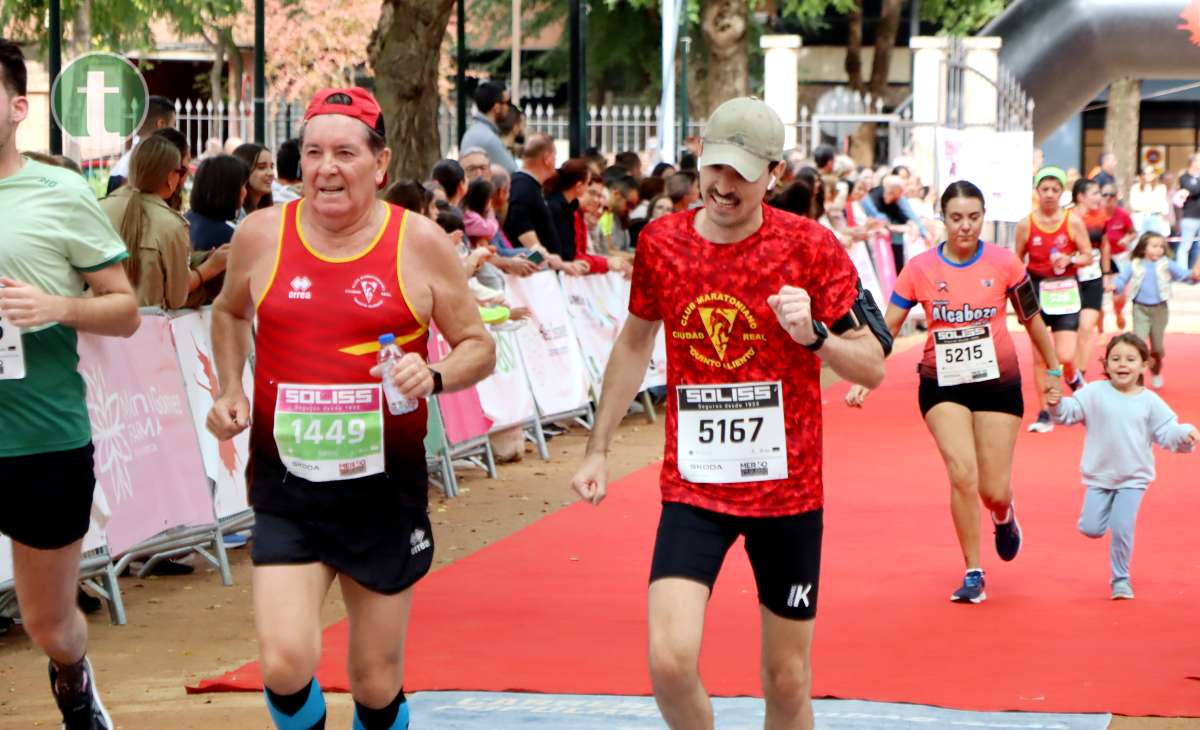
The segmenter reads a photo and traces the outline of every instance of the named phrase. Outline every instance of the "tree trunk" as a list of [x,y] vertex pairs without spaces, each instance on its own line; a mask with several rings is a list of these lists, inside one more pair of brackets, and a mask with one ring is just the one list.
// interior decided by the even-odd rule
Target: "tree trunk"
[[209,75],[210,88],[209,97],[215,106],[220,100],[222,95],[226,48],[222,38],[218,35],[211,38],[205,33],[202,34],[213,55],[213,65]]
[[[872,108],[878,99],[885,98],[890,70],[890,62],[901,20],[902,0],[883,0],[879,22],[876,26],[871,76],[866,88]],[[873,164],[876,132],[876,125],[871,123],[861,125],[851,138],[851,156],[861,164]],[[850,62],[848,49],[847,67]]]
[[748,95],[748,54],[746,46],[747,22],[749,10],[747,0],[707,0],[704,5],[701,25],[709,51],[708,70],[708,103],[712,108],[731,98]]
[[846,57],[844,67],[848,77],[848,84],[850,88],[859,93],[866,93],[862,75],[862,58],[861,54],[863,35],[863,0],[858,0],[854,8],[848,15],[849,29]]
[[1140,156],[1137,145],[1139,129],[1140,105],[1140,85],[1138,80],[1130,78],[1120,78],[1112,83],[1109,90],[1109,102],[1106,114],[1105,127],[1105,151],[1113,152],[1117,157],[1116,181],[1118,193],[1123,199],[1135,180]]
[[75,8],[75,12],[72,21],[72,32],[71,41],[68,47],[70,57],[77,57],[89,51],[91,47],[91,10],[92,4],[91,0],[79,0]]
[[228,102],[231,115],[242,103],[244,91],[243,77],[245,64],[241,51],[238,47],[233,35],[232,26],[221,29],[222,42],[225,46],[229,59],[230,72],[228,82]]
[[383,110],[388,140],[393,155],[389,170],[390,179],[412,178],[424,180],[440,156],[441,145],[438,117],[439,100],[438,81],[440,50],[455,0],[384,0],[378,25],[372,36],[369,52],[370,63],[374,71],[376,96]]

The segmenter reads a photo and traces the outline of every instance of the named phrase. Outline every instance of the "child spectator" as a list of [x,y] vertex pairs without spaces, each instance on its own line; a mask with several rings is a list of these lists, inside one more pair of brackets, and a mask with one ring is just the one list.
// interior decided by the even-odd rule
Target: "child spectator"
[[1154,443],[1175,452],[1191,452],[1200,441],[1200,431],[1190,424],[1179,424],[1176,415],[1160,397],[1144,387],[1144,373],[1151,355],[1144,341],[1136,335],[1125,333],[1112,337],[1107,346],[1104,368],[1107,379],[1089,384],[1070,397],[1048,396],[1048,404],[1057,422],[1066,426],[1083,422],[1087,428],[1081,467],[1083,482],[1087,489],[1078,526],[1083,535],[1097,539],[1110,531],[1111,595],[1112,600],[1133,599],[1129,570],[1137,514],[1146,490],[1155,477]]

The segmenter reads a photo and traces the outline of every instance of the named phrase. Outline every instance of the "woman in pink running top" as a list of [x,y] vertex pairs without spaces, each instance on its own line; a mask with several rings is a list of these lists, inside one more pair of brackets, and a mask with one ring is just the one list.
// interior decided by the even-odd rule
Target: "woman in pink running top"
[[[911,260],[898,277],[885,317],[890,330],[897,335],[911,308],[922,304],[930,330],[919,369],[920,383],[918,399],[922,415],[943,456],[951,485],[951,513],[967,570],[962,585],[951,597],[952,601],[977,604],[986,598],[980,551],[980,501],[993,517],[996,550],[1002,560],[1011,561],[1020,550],[1021,532],[1015,514],[1011,481],[1012,458],[1024,408],[1018,357],[1005,323],[1009,301],[1044,359],[1052,365],[1046,382],[1047,391],[1058,393],[1061,372],[1049,331],[1039,313],[1036,293],[1024,266],[1011,251],[979,240],[984,220],[984,196],[970,181],[952,183],[943,194],[941,204],[948,240]],[[846,396],[848,405],[861,408],[869,390],[854,385]]]

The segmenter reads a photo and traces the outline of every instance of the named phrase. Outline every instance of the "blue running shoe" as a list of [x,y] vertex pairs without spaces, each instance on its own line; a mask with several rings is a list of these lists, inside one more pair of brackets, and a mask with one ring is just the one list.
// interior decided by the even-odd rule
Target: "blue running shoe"
[[952,594],[951,599],[954,602],[978,604],[986,600],[984,572],[978,569],[974,569],[966,572],[962,586]]
[[995,532],[995,545],[998,556],[1004,561],[1012,561],[1019,553],[1022,541],[1022,534],[1015,511],[1015,505],[1010,505],[1010,519],[1004,523],[996,523],[993,515],[993,520]]

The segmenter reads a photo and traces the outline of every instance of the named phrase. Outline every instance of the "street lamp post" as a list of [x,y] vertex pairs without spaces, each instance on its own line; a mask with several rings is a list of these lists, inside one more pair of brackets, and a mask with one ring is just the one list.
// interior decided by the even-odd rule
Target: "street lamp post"
[[264,0],[255,0],[255,34],[254,83],[255,92],[254,99],[254,134],[255,142],[261,145],[266,145],[266,122],[265,95],[266,91],[265,66],[265,15]]
[[[52,90],[55,81],[61,72],[61,40],[62,36],[61,7],[60,0],[50,0],[49,7],[48,71]],[[50,112],[50,137],[49,141],[50,153],[57,155],[62,153],[62,131],[55,118],[53,112]],[[50,109],[54,109],[54,100],[51,98]]]
[[586,83],[586,10],[582,0],[570,0],[569,13],[570,38],[569,43],[570,65],[569,88],[569,149],[571,157],[577,157],[582,155],[587,146]]
[[466,0],[457,0],[457,57],[456,85],[457,117],[455,144],[459,142],[465,133],[467,125],[466,70],[467,60],[466,35],[466,14],[465,10]]

